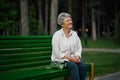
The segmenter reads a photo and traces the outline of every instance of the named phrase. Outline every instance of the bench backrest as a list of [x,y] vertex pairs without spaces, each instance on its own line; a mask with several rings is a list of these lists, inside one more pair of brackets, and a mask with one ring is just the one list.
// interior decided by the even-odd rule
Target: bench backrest
[[3,71],[15,70],[20,69],[32,68],[37,67],[41,67],[45,65],[48,65],[49,64],[51,59],[50,58],[52,49],[51,42],[52,37],[50,36],[0,36],[0,72]]

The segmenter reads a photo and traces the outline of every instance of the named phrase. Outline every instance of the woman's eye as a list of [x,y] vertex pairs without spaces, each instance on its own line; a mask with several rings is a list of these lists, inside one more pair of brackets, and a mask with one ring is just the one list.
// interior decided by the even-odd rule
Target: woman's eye
[[69,20],[66,21],[69,22]]

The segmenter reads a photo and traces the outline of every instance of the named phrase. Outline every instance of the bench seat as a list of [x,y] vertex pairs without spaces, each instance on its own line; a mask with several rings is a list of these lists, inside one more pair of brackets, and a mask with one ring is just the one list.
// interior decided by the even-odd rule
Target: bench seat
[[[50,67],[49,65],[44,68],[42,67],[43,68],[39,67],[37,67],[28,69],[24,69],[9,71],[5,72],[1,72],[0,75],[1,80],[9,80],[7,79],[11,80],[15,80],[19,79],[24,80],[30,80],[34,79],[35,80],[40,79],[38,80],[44,79],[48,79],[46,80],[54,78],[62,77],[67,74],[69,74],[67,70],[68,69],[62,69]],[[87,69],[90,68],[91,65],[89,63],[87,66]]]

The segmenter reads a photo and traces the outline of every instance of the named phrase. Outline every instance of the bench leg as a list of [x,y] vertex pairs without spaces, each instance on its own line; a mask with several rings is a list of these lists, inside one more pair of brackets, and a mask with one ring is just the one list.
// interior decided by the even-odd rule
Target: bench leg
[[70,77],[71,76],[66,76],[65,75],[64,80],[71,80]]
[[89,80],[94,80],[94,63],[91,63],[91,71],[89,73]]

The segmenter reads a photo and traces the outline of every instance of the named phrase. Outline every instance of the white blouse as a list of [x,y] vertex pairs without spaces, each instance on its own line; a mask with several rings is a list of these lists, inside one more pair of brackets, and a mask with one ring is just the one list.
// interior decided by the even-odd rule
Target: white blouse
[[63,29],[59,29],[61,30],[56,31],[53,36],[52,41],[52,51],[51,60],[54,61],[61,61],[59,62],[63,61],[62,62],[66,60],[66,61],[70,61],[66,59],[61,59],[66,55],[71,57],[78,56],[81,58],[81,54],[82,50],[81,42],[76,32],[72,30],[71,29],[69,38],[66,38],[65,33],[64,35]]

